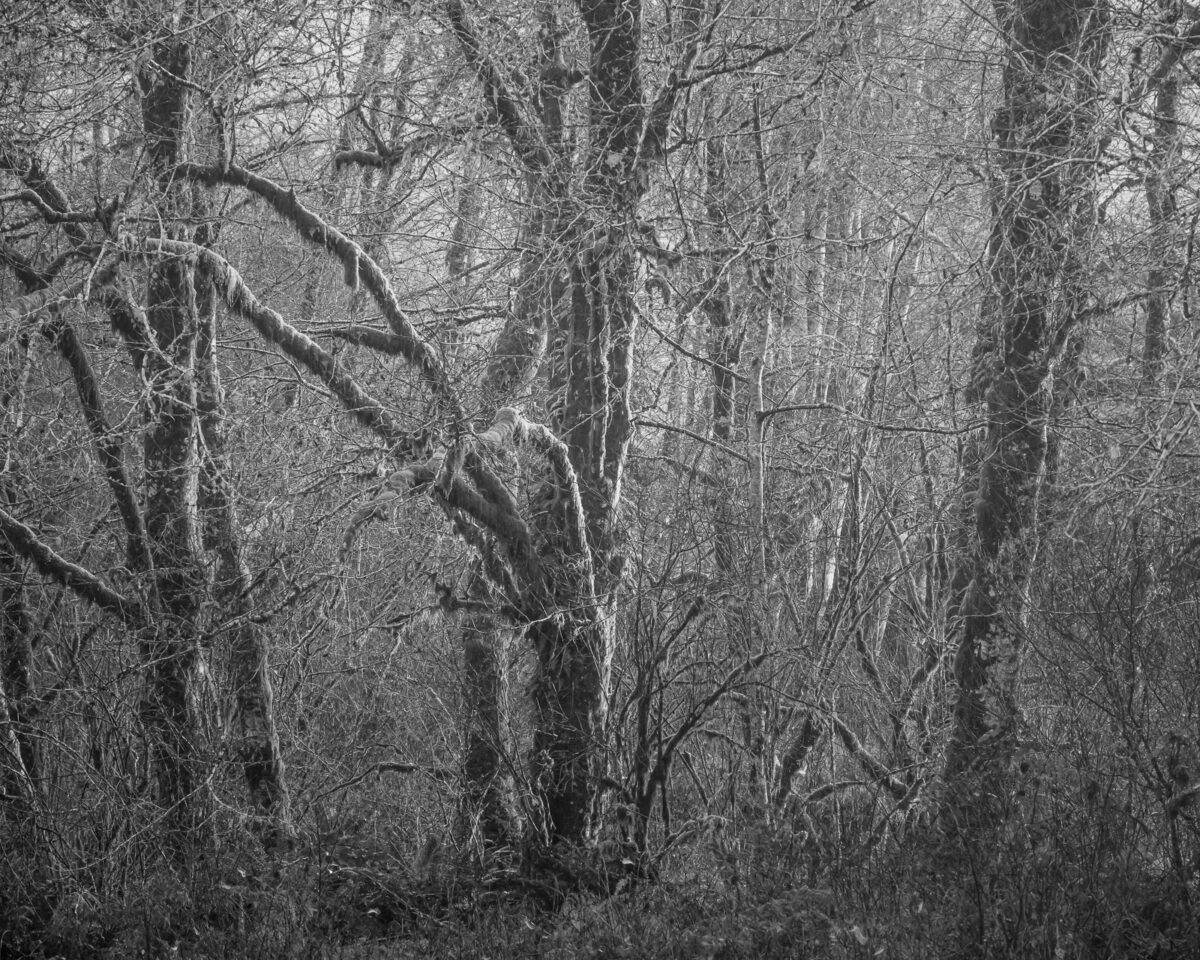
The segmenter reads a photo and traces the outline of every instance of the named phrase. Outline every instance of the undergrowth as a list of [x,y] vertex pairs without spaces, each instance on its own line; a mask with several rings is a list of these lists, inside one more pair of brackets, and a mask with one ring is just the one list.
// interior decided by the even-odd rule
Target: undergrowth
[[1195,829],[1186,810],[1156,832],[1143,812],[1119,803],[1113,792],[1089,783],[1081,794],[1031,772],[989,826],[964,829],[934,811],[902,818],[879,801],[798,823],[764,818],[736,827],[716,817],[656,861],[653,881],[603,870],[603,860],[582,852],[554,867],[504,850],[480,863],[430,841],[419,848],[349,827],[312,829],[287,850],[265,854],[250,834],[228,829],[205,855],[183,863],[129,846],[106,864],[56,870],[23,858],[19,838],[0,856],[0,960],[12,958],[348,958],[470,958],[474,960],[642,958],[649,960],[855,960],[880,957],[902,960],[1102,960],[1182,960],[1200,955],[1194,899]]

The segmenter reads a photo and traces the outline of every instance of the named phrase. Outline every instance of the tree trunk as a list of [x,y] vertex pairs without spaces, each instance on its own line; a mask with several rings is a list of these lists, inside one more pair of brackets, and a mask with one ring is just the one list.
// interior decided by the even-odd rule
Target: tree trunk
[[579,617],[572,612],[564,611],[530,627],[529,636],[536,652],[538,672],[532,690],[535,719],[533,776],[544,812],[546,832],[551,840],[579,842],[587,837],[593,823],[600,782],[605,772],[605,719],[608,673],[603,659],[611,649],[613,640],[610,625],[596,617]]
[[[197,618],[204,587],[197,513],[198,471],[198,431],[195,354],[198,324],[194,267],[183,258],[163,255],[152,264],[147,291],[147,318],[158,349],[146,352],[143,369],[147,390],[144,453],[146,490],[145,523],[153,565],[158,623],[141,640],[146,686],[142,707],[155,779],[156,798],[167,812],[167,821],[177,840],[187,842],[205,820],[204,783],[193,688],[199,657]],[[186,41],[174,36],[152,42],[152,56],[138,73],[150,173],[158,177],[160,218],[168,233],[181,233],[177,224],[190,213],[189,185],[170,182],[171,171],[182,156],[189,101],[190,51]]]
[[972,543],[956,575],[954,598],[961,631],[955,663],[958,692],[946,771],[952,778],[972,769],[1002,774],[1016,744],[1024,607],[1054,469],[1053,423],[1064,366],[1071,364],[1072,342],[1086,294],[1087,246],[1094,220],[1096,69],[1103,53],[1106,10],[1105,0],[1023,0],[995,4],[1006,46],[1002,103],[992,122],[997,139],[993,225],[989,248],[991,293],[984,304],[978,355],[986,358],[976,375],[976,387],[986,395],[986,430],[978,463]]
[[464,750],[463,769],[465,836],[480,841],[484,847],[502,845],[514,839],[510,792],[511,780],[506,752],[505,699],[507,680],[506,658],[507,642],[511,630],[498,615],[486,610],[468,611],[461,633],[464,677]]
[[228,627],[220,633],[228,652],[234,704],[232,739],[253,807],[264,823],[264,839],[268,845],[287,838],[291,832],[289,796],[275,719],[269,660],[269,643],[263,627],[254,620],[253,584],[245,553],[235,494],[230,484],[231,466],[227,451],[224,395],[217,363],[216,298],[210,282],[202,286],[200,308],[201,326],[198,339],[198,407],[203,448],[201,479],[205,541],[217,554],[214,595]]
[[556,482],[545,492],[546,509],[539,524],[545,559],[553,558],[544,608],[532,621],[529,632],[536,651],[534,767],[551,839],[578,843],[589,834],[599,807],[600,788],[606,769],[606,712],[615,639],[615,601],[623,564],[617,513],[632,424],[629,407],[635,324],[633,294],[637,271],[633,241],[636,211],[647,180],[641,140],[645,115],[640,76],[641,8],[639,0],[584,0],[580,9],[590,43],[590,132],[582,197],[577,202],[567,254],[570,298],[556,342],[561,359],[552,375],[552,388],[561,401],[552,420],[555,432],[564,442],[578,481],[590,557],[578,557],[566,506],[571,493]]
[[[39,767],[37,743],[27,723],[27,706],[30,695],[33,652],[31,629],[26,600],[24,562],[0,533],[0,735],[0,793],[25,805],[32,801]],[[0,396],[0,504],[9,509],[13,500],[11,479],[16,463],[10,445],[10,438],[19,432],[20,421],[28,366],[26,357],[27,343],[21,337],[15,358],[4,357],[4,366],[19,365]]]
[[[728,266],[714,258],[706,265],[707,275],[704,280],[702,306],[709,328],[711,367],[711,427],[713,439],[726,448],[733,444],[736,395],[736,373],[740,360],[742,333],[735,321],[731,280]],[[731,245],[728,197],[731,173],[726,140],[710,128],[705,144],[704,199],[710,245],[716,249]],[[730,475],[729,455],[720,450],[713,450],[712,472],[715,479],[714,554],[715,574],[720,581],[727,581],[735,570],[736,554],[734,511],[736,482]]]
[[[3,697],[3,714],[0,718],[5,733],[0,748],[0,790],[7,797],[31,796],[39,774],[39,753],[35,736],[28,723],[27,712],[31,694],[32,645],[24,582],[24,564],[0,534],[0,691]],[[10,506],[6,494],[7,478],[0,476],[0,496],[4,496],[4,506]]]
[[1157,388],[1164,368],[1170,330],[1169,313],[1175,285],[1179,283],[1184,243],[1179,221],[1176,193],[1182,176],[1178,167],[1183,156],[1178,111],[1184,44],[1173,32],[1180,13],[1180,6],[1170,0],[1158,0],[1161,12],[1157,34],[1160,53],[1151,81],[1154,86],[1154,110],[1145,184],[1149,229],[1150,262],[1147,274],[1148,293],[1142,369],[1143,385],[1147,391]]
[[[524,265],[515,314],[521,317],[531,296],[548,296],[539,314],[551,325],[551,432],[537,427],[538,443],[555,466],[528,521],[538,558],[526,582],[497,584],[508,590],[537,653],[533,771],[547,839],[578,843],[591,832],[606,764],[605,715],[614,642],[615,601],[623,563],[617,511],[632,426],[629,404],[633,358],[636,213],[647,183],[649,161],[658,159],[679,84],[669,85],[649,112],[641,87],[641,0],[582,0],[579,13],[589,41],[589,70],[580,72],[564,61],[552,4],[539,6],[541,53],[533,103],[509,86],[510,74],[494,64],[460,0],[449,0],[446,11],[465,58],[476,71],[487,102],[533,187],[530,199],[548,204],[545,221],[531,223],[525,234],[542,241]],[[586,78],[588,119],[582,178],[569,174],[570,142],[563,123],[566,91]],[[492,382],[519,383],[533,366],[539,332],[532,323],[523,330],[506,330],[496,351],[504,362],[510,353],[518,357],[510,375],[489,371]],[[511,351],[502,345],[509,332],[525,337]],[[514,431],[495,425],[494,439]],[[518,422],[514,411],[505,418],[510,427]]]

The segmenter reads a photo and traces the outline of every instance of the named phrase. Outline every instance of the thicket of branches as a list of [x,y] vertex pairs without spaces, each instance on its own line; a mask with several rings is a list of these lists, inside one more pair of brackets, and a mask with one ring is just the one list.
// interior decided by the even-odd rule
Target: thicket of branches
[[396,935],[433,955],[471,955],[478,942],[510,943],[513,955],[794,956],[1191,956],[1199,945],[1195,767],[1200,761],[1196,356],[1196,81],[1200,10],[1176,0],[995,0],[993,6],[679,0],[400,3],[15,0],[0,23],[0,955],[297,955]]

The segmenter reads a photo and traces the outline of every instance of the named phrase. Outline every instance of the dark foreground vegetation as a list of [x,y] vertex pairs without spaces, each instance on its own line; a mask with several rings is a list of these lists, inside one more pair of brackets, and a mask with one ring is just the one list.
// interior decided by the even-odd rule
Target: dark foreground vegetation
[[1194,957],[1200,940],[1184,871],[1146,859],[1152,844],[1166,858],[1172,837],[1149,838],[1110,785],[1070,783],[1030,771],[1003,827],[963,839],[917,824],[901,836],[867,808],[832,807],[812,835],[792,821],[770,824],[719,820],[654,863],[654,880],[638,880],[609,853],[566,853],[555,863],[521,864],[500,852],[494,860],[464,865],[451,850],[416,845],[393,829],[350,820],[322,823],[287,853],[269,856],[244,831],[228,830],[209,854],[178,867],[133,844],[85,873],[56,875],[11,846],[5,855],[5,956],[306,958],[327,957],[655,958]]

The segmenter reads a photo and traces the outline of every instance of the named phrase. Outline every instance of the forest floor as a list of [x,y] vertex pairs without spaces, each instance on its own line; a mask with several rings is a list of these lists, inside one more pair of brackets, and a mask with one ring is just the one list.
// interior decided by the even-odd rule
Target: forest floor
[[653,881],[609,873],[593,854],[578,854],[555,870],[462,866],[462,859],[426,849],[413,856],[351,836],[270,856],[249,844],[227,845],[213,858],[181,865],[150,856],[106,890],[84,884],[83,878],[51,877],[11,855],[0,857],[0,958],[255,958],[259,960],[396,960],[425,957],[470,960],[644,958],[648,960],[813,960],[1041,958],[1189,958],[1200,956],[1200,932],[1192,905],[1196,885],[1133,867],[1131,859],[1097,847],[1084,824],[1007,826],[965,840],[928,829],[890,838],[877,830],[842,831],[837,843],[819,841],[792,827],[761,825],[711,831],[677,847],[655,864]]

